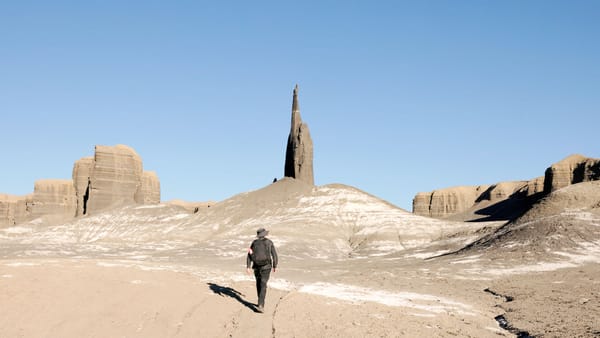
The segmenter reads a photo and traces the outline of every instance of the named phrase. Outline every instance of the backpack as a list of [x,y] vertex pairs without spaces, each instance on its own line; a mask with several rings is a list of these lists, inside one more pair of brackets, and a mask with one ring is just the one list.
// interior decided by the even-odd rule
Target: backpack
[[257,239],[252,243],[251,247],[252,251],[251,258],[255,266],[263,266],[271,263],[271,261],[266,239]]

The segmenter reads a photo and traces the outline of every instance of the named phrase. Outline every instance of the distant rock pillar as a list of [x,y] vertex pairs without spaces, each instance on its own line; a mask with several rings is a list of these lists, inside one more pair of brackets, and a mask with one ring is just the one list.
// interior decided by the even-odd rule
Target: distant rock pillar
[[284,176],[301,180],[314,186],[313,161],[313,145],[308,126],[307,124],[302,122],[298,101],[298,85],[296,85],[293,92],[292,114],[291,123],[291,128],[287,144],[285,167]]

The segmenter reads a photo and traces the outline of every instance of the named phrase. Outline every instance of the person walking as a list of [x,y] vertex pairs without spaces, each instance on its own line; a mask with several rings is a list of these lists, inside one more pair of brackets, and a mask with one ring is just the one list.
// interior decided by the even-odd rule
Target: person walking
[[263,228],[259,228],[257,231],[257,238],[252,242],[247,255],[246,263],[247,273],[251,274],[251,262],[256,282],[256,286],[258,301],[258,306],[257,310],[259,313],[263,313],[267,288],[267,283],[270,276],[271,270],[275,273],[278,265],[278,258],[275,247],[272,241],[266,237],[269,232]]

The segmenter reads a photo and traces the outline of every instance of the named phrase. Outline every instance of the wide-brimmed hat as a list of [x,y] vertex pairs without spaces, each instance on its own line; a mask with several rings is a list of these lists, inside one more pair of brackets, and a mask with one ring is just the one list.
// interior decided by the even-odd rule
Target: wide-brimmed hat
[[259,228],[257,231],[257,237],[265,237],[269,233],[266,229],[262,228]]

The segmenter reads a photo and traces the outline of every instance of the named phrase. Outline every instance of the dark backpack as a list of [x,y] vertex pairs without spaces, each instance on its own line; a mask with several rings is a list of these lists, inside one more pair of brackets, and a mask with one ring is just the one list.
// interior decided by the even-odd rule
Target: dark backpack
[[258,239],[253,242],[251,247],[252,251],[251,258],[255,266],[263,266],[271,263],[271,261],[266,239]]

